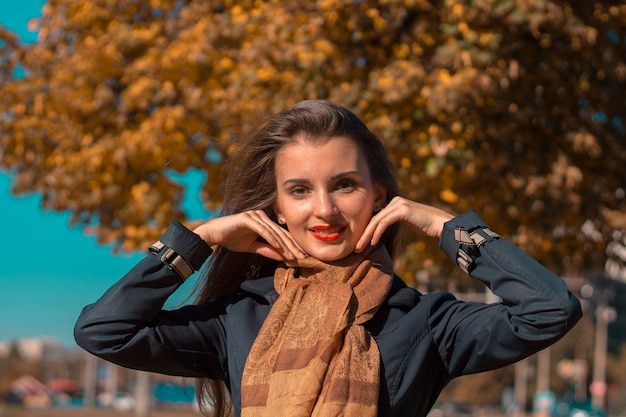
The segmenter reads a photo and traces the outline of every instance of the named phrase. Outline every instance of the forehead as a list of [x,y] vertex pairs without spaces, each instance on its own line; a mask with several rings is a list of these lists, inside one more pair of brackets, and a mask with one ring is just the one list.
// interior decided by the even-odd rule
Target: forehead
[[299,138],[291,144],[285,146],[278,151],[275,163],[275,168],[277,176],[299,172],[308,173],[317,173],[333,171],[360,170],[367,169],[365,158],[357,144],[351,139],[343,137],[333,137],[326,139],[311,139]]

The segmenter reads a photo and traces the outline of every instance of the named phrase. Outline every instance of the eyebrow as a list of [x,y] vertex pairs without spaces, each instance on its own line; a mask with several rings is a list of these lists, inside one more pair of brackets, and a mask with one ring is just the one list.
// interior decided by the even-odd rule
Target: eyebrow
[[[329,179],[334,180],[353,175],[362,176],[359,172],[355,170],[356,171],[348,171],[342,172],[334,175]],[[283,186],[291,183],[308,183],[312,182],[308,179],[292,178],[294,179],[288,179],[283,182]]]

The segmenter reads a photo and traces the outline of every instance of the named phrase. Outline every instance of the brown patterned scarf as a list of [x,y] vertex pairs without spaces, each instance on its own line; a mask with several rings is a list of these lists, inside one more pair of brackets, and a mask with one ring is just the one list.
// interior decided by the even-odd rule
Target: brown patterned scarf
[[279,296],[262,327],[247,358],[242,379],[242,417],[356,416],[361,417],[376,416],[380,381],[380,355],[375,340],[362,324],[371,318],[385,299],[391,286],[393,274],[392,260],[384,247],[376,247],[332,263],[323,262],[313,258],[289,262],[275,271],[274,284]]

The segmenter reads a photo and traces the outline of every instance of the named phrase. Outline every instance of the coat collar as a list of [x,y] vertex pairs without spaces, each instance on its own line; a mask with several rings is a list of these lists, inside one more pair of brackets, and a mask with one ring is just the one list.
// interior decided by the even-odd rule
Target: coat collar
[[273,281],[273,276],[268,276],[270,277],[266,277],[253,280],[244,281],[240,286],[241,290],[263,298],[270,304],[274,303],[278,297],[278,294],[274,288]]
[[[392,307],[411,309],[418,301],[420,294],[413,289],[408,287],[397,275],[394,278],[389,294],[385,302]],[[273,276],[253,280],[245,281],[240,285],[240,290],[262,298],[269,304],[273,304],[279,296],[274,288],[273,281]]]

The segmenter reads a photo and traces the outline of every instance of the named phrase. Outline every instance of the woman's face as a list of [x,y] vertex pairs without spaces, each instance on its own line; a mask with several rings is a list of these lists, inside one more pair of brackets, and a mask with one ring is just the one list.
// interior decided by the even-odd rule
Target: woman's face
[[279,150],[275,162],[277,191],[276,214],[284,219],[288,229],[295,240],[308,254],[321,260],[330,261],[339,259],[351,254],[370,219],[375,207],[380,208],[385,199],[385,192],[383,188],[373,183],[365,157],[353,141],[343,137],[335,137],[317,144],[301,139]]

